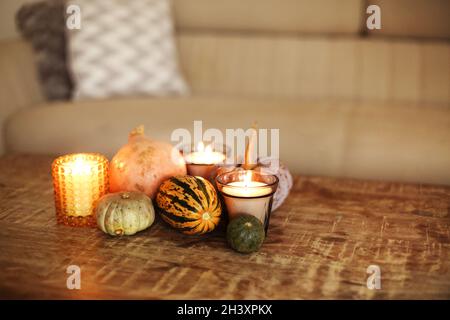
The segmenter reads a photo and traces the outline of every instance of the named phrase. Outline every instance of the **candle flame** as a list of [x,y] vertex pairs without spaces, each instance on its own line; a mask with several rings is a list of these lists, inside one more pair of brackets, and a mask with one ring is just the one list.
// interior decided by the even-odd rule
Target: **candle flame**
[[197,151],[202,152],[204,151],[204,143],[201,141],[200,141],[197,146]]
[[91,167],[87,161],[81,156],[76,156],[75,161],[72,163],[71,168],[73,173],[76,174],[85,174],[90,173],[91,169]]
[[248,186],[252,180],[252,170],[251,172],[250,170],[246,172],[244,178],[244,183],[245,187],[249,187]]
[[188,163],[201,164],[217,164],[223,162],[225,158],[225,155],[221,153],[214,150],[213,144],[208,144],[206,147],[203,142],[199,142],[196,147],[196,151],[186,155],[185,158]]
[[212,153],[213,149],[212,151],[212,146],[210,144],[205,147],[204,141],[203,143],[202,141],[197,144],[197,151],[200,152],[208,153]]

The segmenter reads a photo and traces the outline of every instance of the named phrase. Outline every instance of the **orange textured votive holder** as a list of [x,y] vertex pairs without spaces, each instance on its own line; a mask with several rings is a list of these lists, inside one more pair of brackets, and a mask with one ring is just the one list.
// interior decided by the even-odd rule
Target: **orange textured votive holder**
[[62,156],[55,159],[52,165],[52,173],[54,188],[55,203],[57,219],[58,223],[71,226],[96,226],[96,220],[94,214],[95,205],[99,198],[109,191],[109,187],[108,172],[109,162],[103,155],[94,153],[81,153],[77,154],[71,154]]

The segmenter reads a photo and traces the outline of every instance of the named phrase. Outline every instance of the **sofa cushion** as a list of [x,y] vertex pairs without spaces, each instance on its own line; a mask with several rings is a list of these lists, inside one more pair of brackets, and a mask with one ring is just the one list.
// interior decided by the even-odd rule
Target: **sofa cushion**
[[6,124],[6,141],[9,151],[31,153],[101,152],[111,156],[127,141],[128,132],[141,123],[146,125],[146,131],[151,138],[169,141],[174,129],[185,128],[193,132],[193,120],[203,120],[203,130],[210,128],[226,129],[247,128],[256,120],[261,128],[280,129],[280,146],[281,158],[295,173],[378,179],[450,184],[450,129],[450,108],[440,107],[382,104],[364,105],[348,102],[303,102],[295,100],[276,100],[224,99],[201,97],[191,98],[139,99],[70,103],[56,103],[23,110],[13,115]]
[[173,32],[173,25],[169,0],[135,0],[131,1],[89,0],[78,0],[82,15],[82,26],[79,30],[75,29],[69,31],[68,44],[70,58],[69,63],[75,84],[74,99],[90,99],[123,96],[139,95],[144,96],[163,96],[187,93],[187,87],[178,68],[177,53]]
[[356,34],[360,31],[363,1],[359,0],[282,0],[202,0],[174,0],[174,10],[178,29],[182,31],[191,30],[210,31],[218,31],[275,32],[313,33],[336,34]]

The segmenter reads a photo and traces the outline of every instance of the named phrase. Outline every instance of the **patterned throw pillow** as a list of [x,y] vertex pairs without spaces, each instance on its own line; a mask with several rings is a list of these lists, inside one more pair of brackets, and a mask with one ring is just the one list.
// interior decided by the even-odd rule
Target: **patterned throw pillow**
[[75,0],[68,2],[79,6],[81,10],[81,29],[69,31],[69,57],[70,65],[75,84],[74,96],[76,99],[105,98],[114,96],[145,95],[161,96],[173,94],[182,94],[187,92],[187,87],[179,71],[175,43],[173,35],[173,25],[171,15],[171,2],[167,0]]
[[73,85],[68,70],[66,62],[65,10],[65,5],[63,0],[49,0],[23,5],[16,14],[16,24],[23,37],[30,42],[35,52],[37,66],[43,93],[48,100],[65,100],[71,97]]

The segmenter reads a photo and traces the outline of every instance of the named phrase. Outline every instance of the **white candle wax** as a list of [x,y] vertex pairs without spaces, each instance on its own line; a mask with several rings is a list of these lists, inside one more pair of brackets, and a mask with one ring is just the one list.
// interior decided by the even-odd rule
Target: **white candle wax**
[[213,151],[211,145],[205,147],[203,142],[199,142],[197,147],[197,151],[190,153],[185,155],[185,159],[186,163],[191,164],[201,164],[210,165],[222,163],[225,159],[225,155],[221,152]]
[[225,156],[223,153],[210,151],[211,152],[202,151],[204,152],[198,151],[185,155],[185,160],[189,165],[189,163],[196,164],[216,164],[224,162]]
[[266,195],[271,193],[271,188],[267,186],[267,184],[260,182],[252,181],[248,182],[242,181],[232,182],[228,184],[223,188],[223,192],[231,196],[240,197],[258,197]]
[[92,208],[92,203],[89,201],[82,201],[85,199],[91,199],[94,193],[98,192],[93,185],[96,180],[95,171],[97,164],[96,162],[87,160],[81,157],[77,157],[72,163],[67,163],[66,168],[69,172],[66,176],[70,181],[72,188],[73,196],[75,200],[73,204],[72,211],[68,215],[80,216],[84,216],[88,215]]

